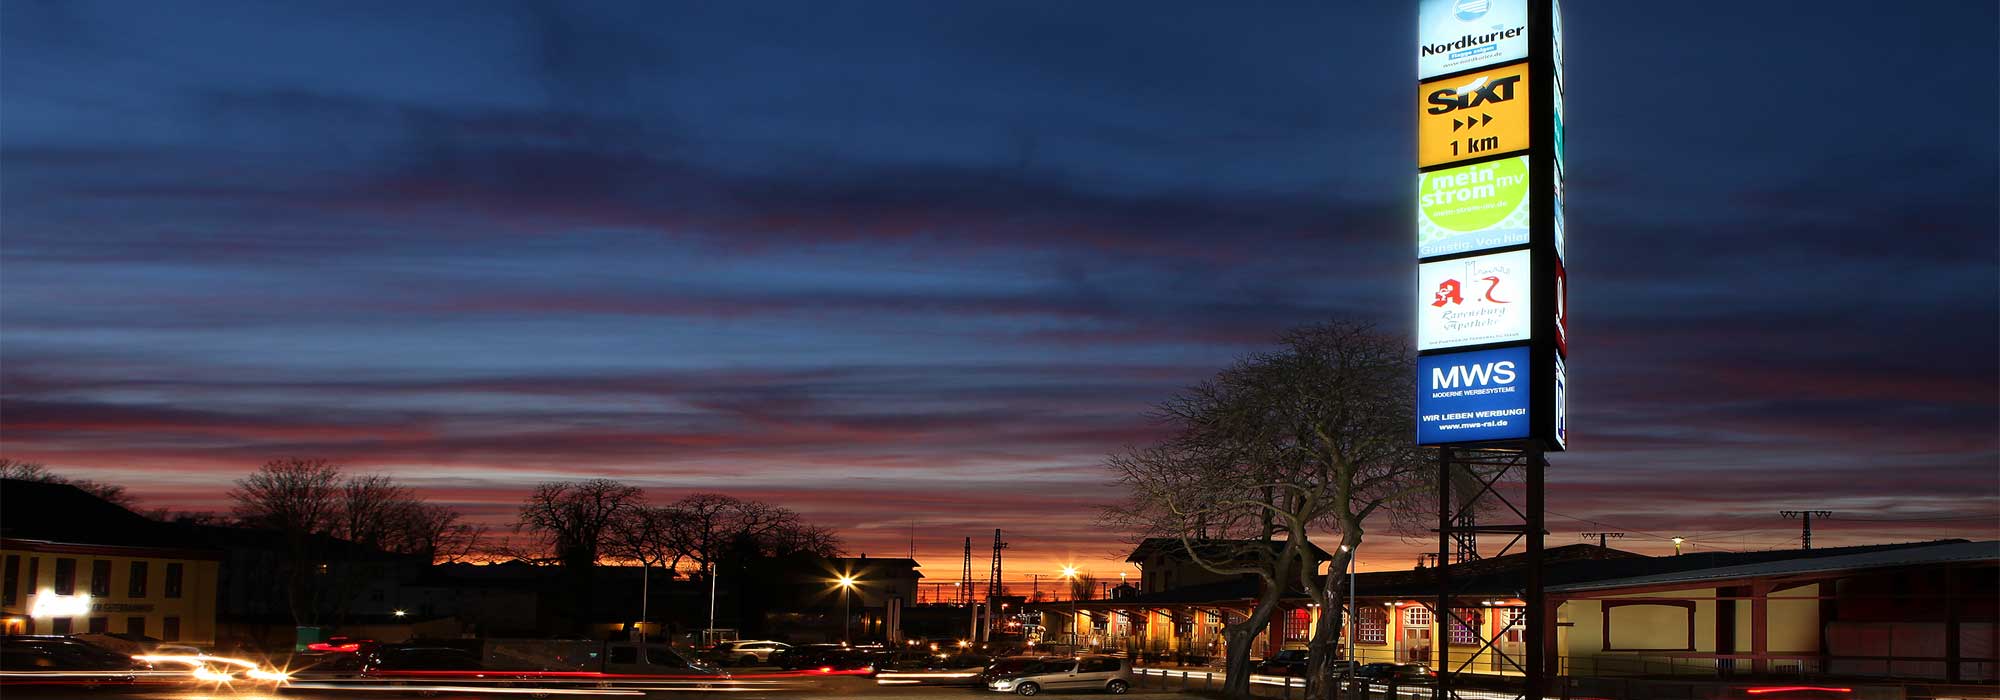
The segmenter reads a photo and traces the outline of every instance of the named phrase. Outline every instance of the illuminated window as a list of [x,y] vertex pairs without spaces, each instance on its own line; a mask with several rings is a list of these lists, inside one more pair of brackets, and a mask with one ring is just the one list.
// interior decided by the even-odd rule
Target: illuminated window
[[1461,608],[1454,609],[1450,625],[1450,643],[1458,645],[1475,645],[1481,642],[1479,634],[1482,618],[1482,610],[1478,608]]
[[143,561],[135,561],[130,563],[129,568],[128,597],[135,598],[144,598],[147,593],[147,583],[149,564]]
[[1304,608],[1287,610],[1284,628],[1284,637],[1287,642],[1301,642],[1310,640],[1310,611]]
[[53,594],[66,596],[75,594],[76,561],[71,558],[57,558],[55,568],[55,577],[53,587]]
[[163,594],[167,598],[182,598],[184,564],[179,563],[167,563]]
[[1430,611],[1425,607],[1413,605],[1405,608],[1403,612],[1403,624],[1405,628],[1428,628],[1431,624],[1431,618]]
[[94,597],[109,597],[111,593],[112,562],[108,560],[93,560],[90,587],[90,594]]
[[1361,607],[1357,616],[1356,639],[1358,643],[1385,643],[1387,639],[1387,610],[1381,607],[1373,606]]

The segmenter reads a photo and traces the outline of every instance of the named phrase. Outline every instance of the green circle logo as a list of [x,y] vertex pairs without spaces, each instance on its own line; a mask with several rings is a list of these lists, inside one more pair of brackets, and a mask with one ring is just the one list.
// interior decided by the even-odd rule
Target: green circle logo
[[1425,219],[1441,229],[1460,232],[1482,231],[1500,223],[1519,208],[1529,192],[1526,158],[1510,158],[1497,161],[1424,174],[1420,181],[1420,209]]

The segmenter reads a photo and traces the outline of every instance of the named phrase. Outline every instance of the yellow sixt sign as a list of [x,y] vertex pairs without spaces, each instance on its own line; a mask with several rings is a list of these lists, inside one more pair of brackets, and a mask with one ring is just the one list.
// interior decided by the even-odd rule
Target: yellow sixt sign
[[1527,62],[1421,83],[1418,139],[1419,167],[1426,167],[1530,148],[1530,83]]

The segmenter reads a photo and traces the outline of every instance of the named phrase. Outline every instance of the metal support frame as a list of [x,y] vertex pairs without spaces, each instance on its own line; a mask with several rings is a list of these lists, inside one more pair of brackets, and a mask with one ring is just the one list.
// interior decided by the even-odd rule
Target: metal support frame
[[[1544,474],[1547,464],[1540,442],[1528,441],[1488,447],[1441,447],[1438,451],[1438,499],[1437,556],[1440,561],[1452,561],[1453,552],[1472,549],[1481,534],[1513,534],[1512,539],[1493,556],[1504,556],[1521,544],[1525,558],[1525,584],[1520,596],[1525,604],[1522,659],[1504,651],[1496,642],[1509,630],[1506,625],[1477,626],[1459,618],[1455,610],[1464,607],[1477,608],[1482,606],[1457,604],[1451,566],[1441,565],[1435,568],[1436,598],[1429,604],[1436,629],[1432,636],[1438,676],[1432,693],[1435,700],[1462,698],[1456,691],[1476,656],[1491,652],[1524,677],[1518,697],[1539,700],[1547,696],[1554,674],[1553,616],[1546,599],[1544,574],[1545,504]],[[1460,661],[1452,659],[1451,632],[1455,622],[1478,632],[1477,649]],[[1470,515],[1476,508],[1497,504],[1490,512],[1517,517],[1520,523],[1474,525]],[[1524,483],[1523,503],[1518,506],[1493,486],[1511,475]],[[1453,494],[1455,482],[1460,489],[1470,488],[1473,492]],[[1483,695],[1496,689],[1480,688]]]

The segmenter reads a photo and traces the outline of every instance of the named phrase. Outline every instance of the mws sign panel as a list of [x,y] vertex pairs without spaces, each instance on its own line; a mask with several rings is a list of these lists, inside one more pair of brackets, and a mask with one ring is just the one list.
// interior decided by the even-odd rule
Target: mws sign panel
[[1482,344],[1528,340],[1532,335],[1531,291],[1531,251],[1523,250],[1421,264],[1419,268],[1418,310],[1418,350],[1424,351]]
[[1531,240],[1530,173],[1528,157],[1522,156],[1419,174],[1418,257],[1424,258],[1524,244]]
[[1530,146],[1530,93],[1529,64],[1524,62],[1457,77],[1420,83],[1418,139],[1419,167],[1423,168],[1526,149]]
[[1518,347],[1425,356],[1418,358],[1418,445],[1427,445],[1527,438],[1531,433],[1530,348]]
[[1418,48],[1419,79],[1525,58],[1529,52],[1529,39],[1527,31],[1528,12],[1526,0],[1421,0],[1419,8]]

